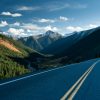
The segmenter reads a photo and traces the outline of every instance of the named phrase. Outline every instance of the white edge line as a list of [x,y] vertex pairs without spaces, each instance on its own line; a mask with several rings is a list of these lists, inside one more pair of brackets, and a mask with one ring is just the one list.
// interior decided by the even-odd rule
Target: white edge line
[[68,99],[68,100],[72,100],[82,85],[91,72],[93,70],[94,66],[92,67],[91,68],[89,71],[80,83],[77,87],[73,92],[69,98]]
[[4,85],[15,82],[21,80],[25,79],[38,75],[42,74],[55,70],[64,68],[69,66],[71,65],[67,65],[65,66],[56,68],[49,70],[38,73],[27,76],[13,80],[6,82],[0,84],[0,86]]
[[[76,82],[64,95],[60,100],[66,100],[66,99],[73,90],[81,80],[87,73],[90,69],[91,71],[91,68],[95,66],[98,62],[100,62],[100,59],[99,61],[98,61],[97,61],[90,66],[89,69],[86,70],[86,71]],[[70,98],[70,100],[71,100],[71,99]]]
[[[1,86],[11,83],[25,79],[38,75],[49,72],[55,70],[64,68],[75,64],[71,64],[69,65],[64,65],[66,66],[56,68],[49,70],[38,73],[27,76],[13,80],[6,82],[0,84],[0,86]],[[76,64],[77,64],[77,63],[76,62]]]
[[76,82],[65,94],[60,100],[65,100],[73,90],[78,84],[87,73],[88,72],[90,68],[88,68],[85,72]]

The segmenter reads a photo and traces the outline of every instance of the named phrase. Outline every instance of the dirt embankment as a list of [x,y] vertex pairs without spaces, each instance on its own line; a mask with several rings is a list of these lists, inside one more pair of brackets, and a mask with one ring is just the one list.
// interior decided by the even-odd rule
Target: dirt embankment
[[5,40],[1,39],[0,40],[0,45],[2,45],[11,50],[16,52],[21,53],[13,44]]

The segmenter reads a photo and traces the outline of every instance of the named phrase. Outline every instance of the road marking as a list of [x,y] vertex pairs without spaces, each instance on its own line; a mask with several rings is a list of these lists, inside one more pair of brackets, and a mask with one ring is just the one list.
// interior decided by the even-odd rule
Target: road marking
[[68,99],[68,100],[72,100],[73,99],[75,95],[78,91],[86,79],[93,69],[95,67],[92,67],[83,79],[77,87],[73,92]]
[[71,65],[67,65],[65,66],[56,68],[49,70],[38,73],[27,76],[13,80],[6,82],[0,84],[0,86],[4,85],[18,81],[29,78],[35,76],[49,72],[55,70],[64,68],[69,66]]
[[[0,86],[1,86],[12,83],[18,81],[29,78],[35,76],[49,72],[54,70],[61,69],[72,65],[76,65],[75,64],[72,64],[68,65],[64,65],[66,66],[56,68],[49,70],[38,73],[27,76],[13,80],[6,82],[0,84]],[[78,64],[80,63],[75,63]],[[83,63],[83,62],[82,61],[82,63]]]
[[65,99],[69,100],[72,100],[82,85],[88,76],[91,72],[95,66],[99,61],[96,62],[87,70],[86,71],[76,82],[65,94],[60,100],[67,100]]

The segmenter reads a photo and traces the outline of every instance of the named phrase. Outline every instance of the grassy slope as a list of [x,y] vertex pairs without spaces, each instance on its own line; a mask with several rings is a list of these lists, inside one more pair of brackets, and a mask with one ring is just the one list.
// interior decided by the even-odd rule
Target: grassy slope
[[16,52],[9,49],[2,45],[0,45],[0,79],[12,77],[20,75],[26,73],[30,72],[31,71],[27,68],[28,62],[25,58],[30,54],[33,53],[39,55],[40,55],[38,52],[34,51],[31,49],[18,42],[17,42],[14,40],[5,36],[0,34],[0,39],[5,40],[3,41],[7,41],[15,46],[21,53]]

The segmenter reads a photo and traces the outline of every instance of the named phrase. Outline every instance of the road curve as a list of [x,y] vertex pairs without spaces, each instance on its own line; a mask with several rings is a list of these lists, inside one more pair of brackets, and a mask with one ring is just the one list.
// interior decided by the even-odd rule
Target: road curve
[[[44,71],[45,72],[41,72],[33,74],[12,80],[10,80],[6,82],[0,83],[0,100],[67,100],[65,99],[73,100],[71,99],[80,100],[100,100],[100,85],[99,76],[100,70],[99,65],[100,67],[99,59],[96,59],[87,61],[77,64],[67,65],[63,67],[58,68]],[[68,96],[65,95],[68,94]]]

